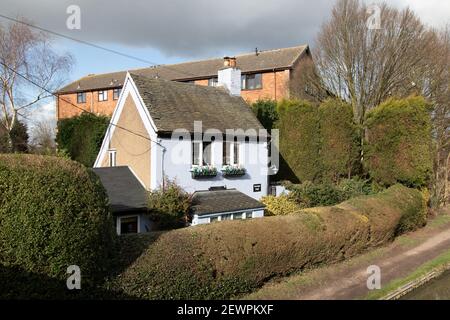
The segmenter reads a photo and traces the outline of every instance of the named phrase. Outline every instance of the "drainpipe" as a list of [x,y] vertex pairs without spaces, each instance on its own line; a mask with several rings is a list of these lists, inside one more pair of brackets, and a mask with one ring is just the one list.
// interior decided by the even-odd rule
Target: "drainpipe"
[[165,191],[165,171],[164,166],[165,154],[167,149],[161,144],[162,140],[160,138],[158,141],[158,145],[161,146],[162,150],[162,162],[161,166],[162,178],[162,189],[164,193]]
[[274,79],[274,98],[276,102],[277,99],[277,80],[275,68],[273,69]]

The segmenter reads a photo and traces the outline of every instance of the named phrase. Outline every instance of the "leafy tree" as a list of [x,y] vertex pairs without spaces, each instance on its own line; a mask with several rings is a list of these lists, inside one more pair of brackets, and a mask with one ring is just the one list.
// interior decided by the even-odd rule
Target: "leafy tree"
[[28,140],[29,138],[27,130],[27,126],[21,121],[17,120],[15,125],[13,129],[8,133],[4,127],[0,125],[0,153],[18,152],[23,153],[28,151]]

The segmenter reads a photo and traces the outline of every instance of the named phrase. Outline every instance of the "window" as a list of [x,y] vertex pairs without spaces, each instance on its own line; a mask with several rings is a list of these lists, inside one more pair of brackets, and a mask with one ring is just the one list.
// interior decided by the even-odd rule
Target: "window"
[[103,91],[99,91],[98,94],[98,101],[107,101],[108,99],[107,90],[101,90]]
[[109,166],[111,167],[115,167],[116,165],[116,150],[110,150],[108,151],[109,155]]
[[239,144],[237,141],[233,142],[229,142],[225,141],[223,143],[223,164],[226,165],[238,165],[239,163]]
[[193,142],[192,145],[192,164],[195,165],[200,165],[201,158],[200,151],[201,142]]
[[256,74],[250,74],[242,75],[241,78],[241,88],[244,90],[248,90],[261,89],[262,87],[262,76],[261,72]]
[[250,219],[253,218],[252,213],[253,212],[246,212],[246,219]]
[[232,214],[225,214],[221,216],[221,221],[230,220],[232,219]]
[[210,223],[217,222],[218,220],[218,216],[214,216],[216,217],[210,217]]
[[213,78],[208,79],[208,86],[216,87],[218,84],[218,79],[217,77],[213,77]]
[[[192,145],[192,164],[195,165],[212,165],[212,143],[207,141],[203,142],[193,142]],[[202,150],[202,152],[199,151]]]
[[120,88],[117,88],[113,90],[113,100],[117,100],[119,98],[121,90]]
[[238,220],[243,219],[243,214],[245,213],[240,212],[242,213],[235,213],[233,216],[233,220]]
[[121,217],[119,218],[120,228],[120,234],[138,233],[138,216],[134,216],[132,217]]
[[77,103],[86,103],[86,93],[84,92],[81,92],[77,93]]

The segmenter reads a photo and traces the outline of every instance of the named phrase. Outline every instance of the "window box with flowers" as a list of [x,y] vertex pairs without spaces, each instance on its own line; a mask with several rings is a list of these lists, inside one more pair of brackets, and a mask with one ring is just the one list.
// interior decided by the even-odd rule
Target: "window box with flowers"
[[242,176],[246,174],[246,169],[241,166],[237,165],[224,165],[221,170],[223,175],[226,176]]
[[196,166],[192,166],[191,170],[192,178],[196,179],[198,178],[202,178],[213,177],[217,175],[217,170],[214,166],[208,165],[194,165]]

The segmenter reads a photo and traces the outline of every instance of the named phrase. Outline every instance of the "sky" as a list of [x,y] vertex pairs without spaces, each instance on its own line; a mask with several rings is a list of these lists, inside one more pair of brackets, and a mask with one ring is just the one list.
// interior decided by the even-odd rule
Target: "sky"
[[[66,77],[68,82],[89,74],[131,69],[156,64],[167,64],[254,51],[256,47],[262,50],[308,44],[314,47],[314,39],[320,27],[327,19],[335,0],[231,0],[223,1],[201,0],[133,0],[126,1],[110,0],[1,0],[0,5],[0,15],[16,18],[23,18],[40,27],[146,60],[148,63],[124,57],[63,38],[53,37],[54,49],[61,53],[69,52],[75,59],[73,70]],[[408,6],[415,11],[425,23],[438,28],[450,24],[450,0],[392,0],[387,3],[400,8]],[[37,108],[33,117],[39,120],[54,117],[54,102],[48,101]],[[77,5],[80,11],[80,29],[68,29],[67,21],[75,22],[71,18],[74,11],[67,12],[68,8]],[[7,22],[0,16],[0,23]],[[373,1],[364,1],[369,4]]]

